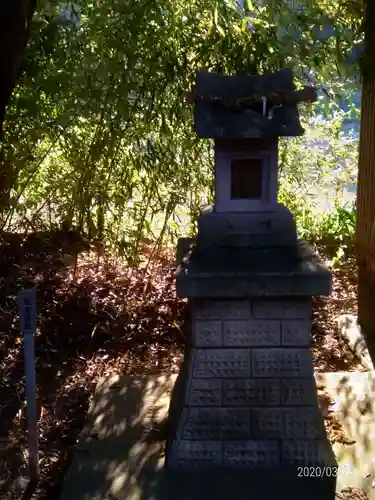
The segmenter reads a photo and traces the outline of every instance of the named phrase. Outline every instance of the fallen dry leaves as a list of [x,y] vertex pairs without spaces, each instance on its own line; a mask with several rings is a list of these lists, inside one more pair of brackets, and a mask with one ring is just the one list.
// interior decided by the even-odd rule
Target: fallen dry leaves
[[342,314],[357,314],[357,283],[355,267],[347,265],[332,271],[333,278],[332,287],[332,291],[329,297],[314,297],[312,336],[312,349],[316,370],[321,372],[340,371],[363,371],[364,369],[352,353],[347,344],[341,336],[335,319]]
[[[153,371],[177,372],[181,361],[184,336],[181,328],[186,301],[176,298],[174,280],[173,251],[147,259],[152,253],[148,247],[144,249],[144,261],[140,268],[129,268],[114,260],[102,258],[98,264],[97,255],[90,254],[80,241],[60,233],[55,235],[33,234],[26,238],[19,235],[9,235],[1,241],[0,316],[0,401],[0,475],[4,487],[8,480],[21,474],[27,474],[24,401],[23,346],[18,327],[17,294],[20,289],[32,286],[37,286],[38,328],[36,338],[36,362],[38,397],[40,412],[39,433],[41,480],[34,498],[41,500],[56,499],[86,415],[92,390],[100,377],[116,373],[131,374]],[[356,282],[351,269],[343,269],[334,273],[333,294],[328,298],[317,298],[314,303],[313,343],[314,367],[320,371],[354,370],[361,368],[339,336],[334,320],[337,313],[356,313]]]
[[349,486],[344,488],[339,492],[341,493],[336,495],[336,496],[338,500],[368,500],[368,496],[362,488],[352,487]]

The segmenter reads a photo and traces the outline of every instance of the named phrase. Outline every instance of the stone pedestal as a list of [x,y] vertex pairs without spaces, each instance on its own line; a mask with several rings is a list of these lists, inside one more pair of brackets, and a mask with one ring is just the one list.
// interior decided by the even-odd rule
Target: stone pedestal
[[[200,232],[193,248],[182,261],[177,273],[177,293],[190,298],[189,340],[183,365],[171,399],[166,462],[168,468],[185,470],[290,468],[317,466],[331,470],[327,474],[334,475],[335,459],[325,432],[323,417],[319,410],[310,349],[311,310],[311,296],[330,293],[331,275],[307,245],[296,240],[293,219],[283,206],[277,211],[266,214],[203,214],[199,224]],[[187,244],[180,242],[180,250]]]

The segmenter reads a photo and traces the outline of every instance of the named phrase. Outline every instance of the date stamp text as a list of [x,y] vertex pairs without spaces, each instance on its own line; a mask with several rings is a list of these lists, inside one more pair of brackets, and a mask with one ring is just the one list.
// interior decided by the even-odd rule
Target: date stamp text
[[341,467],[335,466],[301,466],[297,467],[297,477],[309,477],[322,478],[337,477],[338,474],[343,475],[348,475],[351,473],[350,468],[345,463],[339,466]]

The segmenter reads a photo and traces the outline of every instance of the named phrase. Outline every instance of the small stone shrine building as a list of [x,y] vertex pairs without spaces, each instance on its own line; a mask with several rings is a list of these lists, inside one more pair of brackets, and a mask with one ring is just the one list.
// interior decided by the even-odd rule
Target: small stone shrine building
[[198,234],[194,240],[180,239],[178,249],[177,294],[189,298],[190,317],[185,327],[189,335],[183,364],[172,395],[169,416],[166,467],[172,470],[219,470],[223,469],[254,470],[293,468],[295,475],[298,467],[318,466],[334,475],[335,459],[325,431],[323,418],[319,409],[310,348],[310,334],[312,319],[312,296],[330,294],[331,275],[308,245],[297,238],[295,222],[289,210],[277,202],[278,164],[278,137],[303,135],[297,108],[298,101],[315,101],[315,90],[310,88],[294,89],[292,70],[286,69],[273,74],[258,76],[221,76],[208,72],[198,71],[194,93],[188,94],[195,105],[195,128],[199,137],[215,139],[215,206],[202,212],[198,224]]

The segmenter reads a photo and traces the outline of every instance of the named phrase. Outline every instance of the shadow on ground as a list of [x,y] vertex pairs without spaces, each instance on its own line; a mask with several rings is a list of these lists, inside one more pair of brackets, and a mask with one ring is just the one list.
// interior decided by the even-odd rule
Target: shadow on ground
[[173,285],[173,269],[162,261],[145,271],[125,268],[104,260],[97,264],[97,256],[80,252],[88,250],[87,245],[72,235],[37,233],[26,238],[19,235],[3,235],[0,244],[0,348],[2,356],[0,360],[0,498],[14,498],[14,491],[9,488],[10,481],[20,475],[27,475],[26,447],[26,430],[22,340],[19,331],[17,303],[17,293],[23,288],[35,287],[37,292],[36,370],[39,408],[39,435],[41,480],[36,494],[38,498],[55,499],[63,476],[71,460],[75,444],[86,417],[90,396],[99,377],[108,373],[129,373],[139,370],[146,372],[156,366],[161,369],[166,366],[166,373],[179,362],[179,345],[183,341],[179,328],[179,318],[185,304],[176,300]]
[[182,473],[174,471],[168,471],[163,468],[166,432],[165,421],[175,377],[153,375],[146,377],[119,377],[104,379],[98,387],[91,405],[86,424],[69,474],[66,479],[60,500],[87,500],[91,499],[132,500],[204,500],[208,498],[223,500],[232,497],[241,500],[251,498],[255,500],[275,500],[280,498],[280,492],[286,492],[290,499],[306,498],[311,499],[321,498],[325,500],[334,498],[334,491],[327,495],[327,483],[320,479],[298,478],[295,469],[288,474],[283,470],[282,475],[276,470],[255,473],[221,472]]
[[[132,500],[182,500],[227,499],[232,497],[241,500],[249,499],[271,500],[280,498],[280,492],[286,492],[289,499],[311,498],[334,499],[325,488],[324,482],[316,471],[308,477],[298,478],[295,471],[281,475],[276,471],[252,474],[225,472],[184,474],[163,470],[165,442],[168,430],[165,425],[167,412],[175,377],[156,374],[142,377],[111,377],[103,379],[96,390],[77,451],[63,490],[60,500],[87,500],[91,499]],[[316,375],[317,386],[324,385],[336,404],[335,413],[339,415],[349,439],[345,442],[332,444],[339,464],[338,472],[330,470],[329,474],[337,475],[336,498],[341,499],[362,500],[375,498],[372,486],[375,476],[374,416],[375,375],[371,373],[331,373]]]
[[162,470],[164,458],[165,418],[168,409],[169,399],[173,386],[174,378],[160,376],[130,378],[112,377],[104,380],[98,385],[81,438],[70,473],[67,478],[63,491],[62,498],[66,499],[81,498],[106,498],[110,499],[127,498],[143,498],[144,491],[155,488],[147,472],[154,473],[154,481],[158,474],[154,471]]

